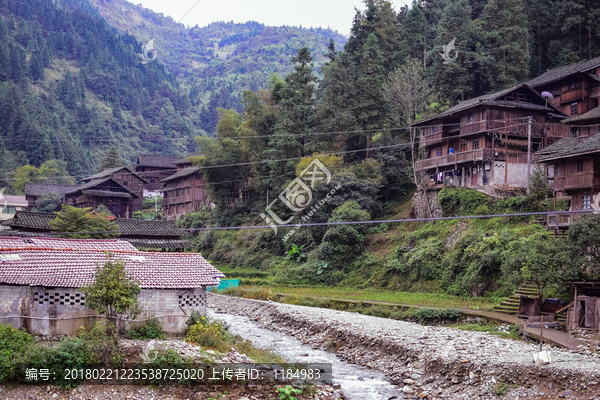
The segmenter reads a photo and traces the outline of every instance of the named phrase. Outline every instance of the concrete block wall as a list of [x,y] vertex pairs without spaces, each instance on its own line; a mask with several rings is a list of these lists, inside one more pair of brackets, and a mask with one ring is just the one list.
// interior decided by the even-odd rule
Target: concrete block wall
[[[24,328],[31,333],[50,336],[57,335],[76,335],[82,326],[89,330],[96,321],[106,320],[103,316],[96,316],[96,312],[86,307],[85,295],[75,288],[53,288],[0,285],[0,322],[12,325],[15,329]],[[157,316],[163,325],[164,331],[175,333],[183,332],[186,327],[185,323],[193,312],[206,313],[206,288],[185,290],[181,289],[143,289],[138,298],[142,308],[142,313],[137,319],[144,319]],[[139,324],[138,322],[131,322],[124,326]],[[9,317],[11,316],[26,316],[31,318]]]

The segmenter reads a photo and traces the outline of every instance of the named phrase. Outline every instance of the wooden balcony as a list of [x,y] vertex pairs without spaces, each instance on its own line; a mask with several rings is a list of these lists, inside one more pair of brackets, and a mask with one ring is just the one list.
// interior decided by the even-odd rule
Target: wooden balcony
[[481,121],[479,122],[475,122],[470,124],[462,125],[460,128],[460,136],[476,133],[481,132],[485,132],[488,128],[487,121]]
[[423,160],[417,161],[415,166],[417,170],[428,169],[450,165],[476,161],[491,160],[493,159],[493,153],[491,149],[479,149],[469,151],[451,154],[445,156],[435,157]]
[[583,173],[574,175],[554,177],[554,189],[560,191],[564,190],[568,190],[580,188],[590,188],[593,186],[600,186],[600,176],[597,176],[592,173]]
[[179,196],[175,196],[171,197],[163,198],[163,205],[167,205],[183,203],[191,202],[192,200],[192,195],[183,195]]
[[560,100],[562,104],[569,102],[580,99],[582,99],[584,95],[584,89],[575,89],[567,92],[563,92],[561,95]]

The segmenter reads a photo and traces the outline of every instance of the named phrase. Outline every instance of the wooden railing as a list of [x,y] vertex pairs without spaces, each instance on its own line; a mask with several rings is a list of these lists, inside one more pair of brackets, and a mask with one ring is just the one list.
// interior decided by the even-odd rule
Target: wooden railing
[[182,203],[188,202],[192,201],[192,195],[181,195],[179,196],[175,196],[171,197],[163,198],[163,203],[164,205],[168,205]]
[[438,157],[433,157],[428,159],[417,161],[415,166],[417,170],[426,169],[454,164],[483,160],[493,160],[493,153],[491,149],[479,149],[464,152],[456,153]]
[[580,188],[590,188],[593,186],[600,186],[600,176],[597,176],[592,173],[583,173],[581,174],[565,176],[559,176],[554,178],[554,190],[566,190]]
[[574,100],[582,98],[584,94],[584,89],[576,89],[567,92],[563,92],[560,99],[561,103],[565,103]]

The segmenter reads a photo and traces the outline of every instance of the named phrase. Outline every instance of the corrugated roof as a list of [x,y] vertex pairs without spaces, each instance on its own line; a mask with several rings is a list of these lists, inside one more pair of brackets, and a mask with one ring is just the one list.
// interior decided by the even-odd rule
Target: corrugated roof
[[148,181],[139,175],[134,171],[130,169],[127,167],[116,167],[118,168],[113,168],[104,170],[96,174],[83,179],[84,181],[91,180],[104,179],[102,178],[110,177],[115,173],[120,171],[124,169],[126,170],[139,179],[146,183],[150,183]]
[[[142,252],[135,250],[114,250],[115,241],[92,240],[89,244],[71,242],[66,239],[53,239],[52,247],[28,247],[21,245],[15,248],[12,242],[23,239],[0,238],[0,253],[3,259],[0,263],[0,283],[18,285],[79,288],[93,283],[97,263],[101,265],[107,260],[106,252],[111,252],[114,258],[124,261],[130,277],[138,281],[141,288],[176,289],[201,288],[205,286],[218,284],[216,278],[225,276],[197,253],[162,253]],[[36,242],[48,242],[52,239],[26,239]],[[18,259],[8,261],[6,255],[18,255]]]
[[600,150],[600,133],[590,137],[581,143],[573,144],[574,143],[563,139],[553,145],[556,145],[555,149],[556,150],[548,154],[536,153],[543,154],[539,159],[540,161],[575,156],[581,154],[599,152]]
[[54,193],[62,196],[69,191],[79,186],[75,185],[65,185],[43,184],[39,184],[27,183],[25,186],[25,194],[32,196],[40,196],[49,193]]
[[184,177],[191,175],[200,171],[200,167],[188,167],[175,174],[161,180],[161,182],[165,182]]
[[27,207],[28,203],[25,196],[15,195],[7,195],[5,194],[0,197],[0,207],[2,207],[3,203],[3,201],[5,201],[10,205],[23,205]]
[[181,159],[179,156],[173,156],[151,155],[139,155],[136,167],[140,166],[141,167],[171,168],[175,169],[176,167],[175,162]]
[[[161,221],[148,221],[120,218],[114,218],[123,237],[128,236],[157,236],[178,238],[182,236],[186,236],[189,234],[177,226],[174,221],[169,220]],[[32,212],[18,211],[12,219],[0,222],[3,226],[9,226],[13,229],[35,229],[44,230],[50,232],[51,230],[50,221],[55,218],[54,214]]]
[[586,71],[596,67],[600,66],[600,56],[592,59],[579,62],[556,68],[548,71],[527,82],[528,86],[534,87],[544,85]]

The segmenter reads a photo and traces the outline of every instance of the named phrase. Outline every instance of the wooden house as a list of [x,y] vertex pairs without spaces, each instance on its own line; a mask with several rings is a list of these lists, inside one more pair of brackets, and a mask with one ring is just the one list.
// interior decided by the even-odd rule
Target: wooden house
[[559,122],[567,116],[551,104],[546,104],[546,99],[526,84],[520,84],[511,88],[464,101],[434,117],[414,123],[412,127],[420,130],[420,149],[421,159],[416,162],[415,168],[417,175],[422,177],[417,184],[421,187],[425,186],[436,189],[446,186],[453,186],[473,188],[495,195],[503,191],[527,187],[528,137],[528,124],[525,118],[532,116],[532,152],[571,134],[569,128]]
[[206,189],[206,182],[200,168],[194,166],[186,159],[182,159],[175,162],[177,166],[177,172],[174,174],[162,180],[164,196],[163,199],[163,215],[171,219],[178,218],[186,214],[199,211],[203,205],[207,204],[208,198],[208,193]]
[[15,195],[7,195],[0,192],[0,221],[10,219],[14,216],[16,212],[27,209],[27,202],[25,196]]
[[170,176],[177,172],[176,161],[180,160],[180,157],[174,156],[146,155],[139,155],[137,161],[135,172],[140,176],[148,181],[148,184],[144,184],[144,197],[153,194],[159,194],[162,190],[162,185],[161,180]]
[[74,189],[78,186],[76,185],[66,185],[44,184],[39,184],[27,183],[25,186],[25,195],[27,203],[27,211],[32,211],[36,208],[38,199],[44,195],[51,193],[58,195],[64,200],[65,193]]
[[[133,204],[130,208],[131,213],[138,211],[142,208],[144,192],[144,186],[150,183],[138,174],[127,167],[118,167],[105,170],[82,180],[87,184],[96,181],[103,180],[110,178],[131,193],[135,195],[133,198],[132,203]],[[120,216],[126,216],[123,212]]]
[[85,184],[75,188],[65,194],[65,204],[80,208],[90,207],[94,209],[101,205],[106,206],[115,217],[132,218],[134,212],[141,208],[141,204],[135,202],[140,199],[139,195],[131,191],[111,177],[92,180]]
[[599,132],[598,116],[600,112],[598,108],[600,95],[600,57],[587,60],[550,70],[529,81],[528,85],[540,93],[544,91],[550,92],[554,97],[549,103],[559,109],[569,117],[562,122],[570,126],[573,137],[587,137],[592,136]]
[[583,330],[589,332],[600,332],[600,281],[570,281],[566,284],[575,289],[574,301],[571,308],[567,309],[567,331],[574,331]]

